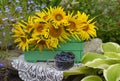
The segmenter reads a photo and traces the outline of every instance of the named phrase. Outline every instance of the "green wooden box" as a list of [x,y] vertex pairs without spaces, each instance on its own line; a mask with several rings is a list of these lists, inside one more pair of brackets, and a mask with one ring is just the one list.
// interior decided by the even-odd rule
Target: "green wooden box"
[[26,52],[25,50],[24,54],[24,59],[27,61],[31,62],[46,61],[52,59],[54,59],[54,56],[62,51],[69,52],[73,52],[75,55],[75,63],[77,63],[81,62],[81,59],[83,55],[84,42],[81,42],[73,40],[72,41],[65,43],[67,44],[62,44],[61,42],[60,46],[61,44],[61,48],[58,48],[53,51],[46,50],[44,49],[41,54],[39,51],[40,50],[36,50],[32,51],[32,50]]

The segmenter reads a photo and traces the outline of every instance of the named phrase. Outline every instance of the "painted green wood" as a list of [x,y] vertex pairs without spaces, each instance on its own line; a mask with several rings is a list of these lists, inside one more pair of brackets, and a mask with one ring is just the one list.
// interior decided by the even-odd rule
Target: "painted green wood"
[[72,41],[74,42],[69,42],[65,44],[60,44],[61,46],[61,48],[58,48],[53,51],[43,50],[41,54],[39,50],[32,51],[32,50],[25,52],[24,51],[24,56],[25,60],[31,62],[46,61],[51,59],[55,59],[54,58],[55,55],[60,53],[61,51],[70,52],[74,53],[75,55],[75,63],[77,63],[81,62],[81,59],[83,55],[84,42],[80,42]]

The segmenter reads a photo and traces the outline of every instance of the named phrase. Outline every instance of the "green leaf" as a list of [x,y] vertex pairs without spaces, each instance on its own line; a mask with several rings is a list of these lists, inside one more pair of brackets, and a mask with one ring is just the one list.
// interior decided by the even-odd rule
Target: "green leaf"
[[109,58],[118,59],[120,59],[120,53],[112,52],[106,52],[103,54]]
[[99,59],[99,58],[92,61],[85,64],[86,66],[95,68],[106,69],[108,66],[109,68],[109,66],[106,61],[107,60]]
[[63,73],[64,77],[69,77],[67,76],[73,75],[86,74],[95,74],[98,69],[96,69],[84,66],[82,66],[68,70],[64,71]]
[[108,43],[103,43],[102,46],[104,52],[118,52],[118,48],[120,47],[119,44],[112,42],[106,42]]
[[110,66],[114,64],[120,63],[120,60],[112,59],[103,59],[97,58],[99,59],[96,59],[92,61],[85,64],[85,65],[89,67],[102,69],[106,69]]
[[82,63],[84,64],[90,61],[94,61],[93,60],[98,58],[105,59],[106,57],[104,55],[95,53],[88,53],[84,55],[82,59]]
[[111,65],[108,69],[104,70],[104,72],[103,72],[106,80],[109,81],[119,81],[120,79],[120,64],[113,64],[115,65]]
[[[83,75],[79,75],[75,77],[74,77],[72,81],[81,81],[81,79],[85,76]],[[67,81],[71,81],[69,80],[67,80]],[[66,80],[65,80],[65,81],[66,81]]]
[[120,53],[120,45],[117,50],[118,53]]
[[91,76],[88,76],[82,79],[81,81],[102,81],[102,80],[99,76],[93,75],[89,75]]

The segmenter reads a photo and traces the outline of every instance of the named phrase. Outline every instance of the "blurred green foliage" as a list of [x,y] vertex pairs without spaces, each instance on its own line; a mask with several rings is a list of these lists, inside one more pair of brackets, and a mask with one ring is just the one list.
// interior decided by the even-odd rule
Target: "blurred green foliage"
[[1,50],[5,50],[9,48],[10,49],[14,49],[15,47],[14,43],[13,42],[14,39],[11,37],[12,33],[11,31],[13,27],[12,28],[12,24],[17,23],[20,19],[26,20],[28,16],[34,14],[34,12],[39,11],[43,8],[50,6],[54,6],[61,5],[65,8],[66,12],[68,10],[74,10],[75,12],[78,10],[82,12],[85,12],[91,15],[88,17],[95,17],[96,25],[98,27],[97,34],[98,35],[97,37],[102,39],[103,42],[106,42],[111,41],[116,42],[120,44],[120,24],[120,0],[23,0],[0,0],[0,48]]

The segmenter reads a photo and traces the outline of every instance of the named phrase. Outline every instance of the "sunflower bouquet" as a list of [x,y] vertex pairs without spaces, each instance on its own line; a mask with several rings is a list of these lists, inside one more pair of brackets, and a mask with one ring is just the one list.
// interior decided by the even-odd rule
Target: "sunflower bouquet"
[[88,39],[96,37],[96,29],[95,22],[92,22],[94,18],[90,19],[88,19],[89,15],[87,15],[83,12],[84,13],[80,13],[80,11],[77,11],[77,13],[71,12],[70,11],[66,12],[63,7],[57,6],[59,7],[51,7],[44,9],[40,12],[36,12],[34,15],[30,16],[29,16],[27,21],[22,20],[19,22],[13,25],[14,27],[13,31],[12,29],[13,34],[14,32],[13,37],[17,38],[13,41],[16,43],[17,43],[18,48],[24,50],[22,51],[27,51],[31,49],[33,50],[37,48],[41,51],[43,50],[43,48],[50,50],[52,50],[58,48],[60,46],[60,42],[64,43],[68,43],[66,42],[69,41],[74,38],[76,40],[83,41],[90,40]]

